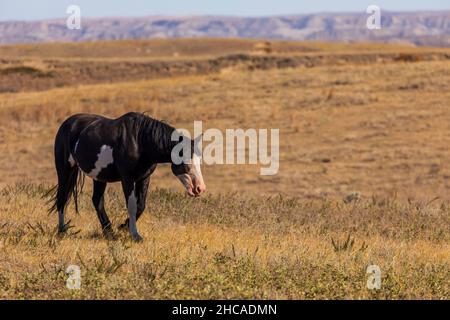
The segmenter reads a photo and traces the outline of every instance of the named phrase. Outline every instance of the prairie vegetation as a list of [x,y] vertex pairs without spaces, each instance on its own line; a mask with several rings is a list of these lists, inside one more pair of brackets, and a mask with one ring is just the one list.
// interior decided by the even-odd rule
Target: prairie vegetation
[[[450,50],[374,45],[274,42],[265,54],[256,40],[206,40],[132,41],[68,44],[21,45],[0,47],[0,298],[320,298],[449,299],[450,169],[450,111]],[[144,244],[132,244],[125,233],[115,241],[103,240],[90,198],[90,182],[86,183],[79,216],[69,207],[73,227],[63,239],[56,235],[56,217],[47,214],[43,195],[56,181],[53,159],[53,139],[59,124],[72,113],[89,112],[115,117],[129,111],[144,111],[177,127],[191,129],[194,120],[203,120],[203,128],[280,128],[280,171],[276,176],[261,177],[257,165],[220,165],[202,167],[209,194],[203,199],[187,199],[167,166],[159,167],[152,181],[147,210],[139,224],[145,239]],[[111,185],[105,205],[116,226],[126,217],[120,188]],[[72,264],[80,265],[82,276],[81,290],[67,290],[65,269]],[[366,267],[377,264],[382,270],[382,289],[368,291]]]
[[[209,195],[201,199],[190,199],[181,194],[159,188],[150,194],[148,213],[139,221],[145,241],[138,245],[131,243],[127,233],[120,234],[116,241],[107,241],[102,237],[88,194],[82,198],[80,215],[70,214],[73,227],[63,239],[56,235],[54,217],[47,215],[45,203],[41,198],[47,187],[40,185],[19,184],[3,189],[0,195],[0,241],[1,247],[0,298],[46,298],[171,299],[200,298],[319,299],[366,298],[395,299],[448,299],[449,206],[422,203],[400,204],[392,200],[374,198],[370,200],[347,204],[340,201],[324,200],[305,201],[297,198],[278,196],[253,198],[231,193]],[[115,226],[125,219],[122,193],[110,189],[107,196],[108,210]],[[81,269],[81,290],[66,289],[66,267],[77,264]],[[368,290],[366,268],[370,265],[378,265],[382,271],[382,289]]]

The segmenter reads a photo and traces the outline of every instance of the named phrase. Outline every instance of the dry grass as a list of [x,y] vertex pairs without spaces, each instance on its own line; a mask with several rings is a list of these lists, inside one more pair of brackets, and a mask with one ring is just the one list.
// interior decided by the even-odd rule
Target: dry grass
[[[448,299],[449,217],[448,203],[442,205],[417,203],[401,205],[389,199],[379,199],[349,204],[338,201],[306,201],[290,197],[249,198],[234,194],[210,195],[198,201],[179,194],[160,189],[153,192],[149,201],[150,208],[139,224],[146,241],[142,244],[130,243],[127,234],[121,234],[116,242],[102,239],[89,196],[82,197],[80,216],[71,215],[73,227],[67,236],[60,238],[56,235],[55,217],[45,214],[45,204],[41,199],[46,187],[19,183],[0,192],[1,211],[0,242],[0,298],[82,298],[183,299],[187,298],[332,299],[352,298],[411,299]],[[114,224],[118,225],[125,217],[122,195],[114,190],[108,192],[108,208]],[[373,291],[366,289],[366,267],[373,264],[380,266],[382,273],[382,289]],[[81,290],[68,290],[65,285],[67,265],[78,264],[82,271]],[[347,235],[351,235],[353,245],[338,249],[335,243],[343,243]]]
[[[195,38],[191,39],[138,40],[102,41],[78,43],[58,43],[10,45],[0,47],[0,57],[19,59],[53,58],[62,59],[119,59],[142,58],[159,58],[168,59],[182,57],[196,58],[203,56],[213,56],[237,53],[252,53],[256,51],[260,51],[261,45],[265,41],[245,39],[208,39]],[[406,47],[393,44],[359,43],[352,44],[319,42],[309,42],[277,41],[270,41],[270,46],[275,53],[298,54],[320,52],[338,53],[347,52],[384,52],[388,51],[397,52],[402,51],[425,52],[429,50],[425,47],[419,48]],[[443,49],[433,48],[434,51],[447,51]]]
[[[183,40],[172,42],[126,42],[108,43],[103,51],[95,44],[64,44],[0,47],[0,168],[0,272],[0,296],[6,298],[422,298],[449,299],[449,168],[450,79],[448,50],[314,43],[276,43],[270,56],[258,55],[251,61],[237,61],[211,69],[197,69],[206,61],[213,66],[219,54],[252,53],[257,42],[212,40],[208,45]],[[127,235],[121,235],[117,241],[109,242],[100,236],[98,223],[89,199],[89,183],[79,216],[70,213],[74,227],[66,238],[58,238],[55,233],[56,217],[47,215],[44,201],[40,197],[55,180],[52,151],[55,132],[63,119],[72,113],[89,112],[115,117],[132,110],[145,111],[178,127],[192,128],[193,120],[203,120],[205,128],[281,128],[280,173],[271,177],[261,177],[257,166],[204,166],[203,170],[209,193],[205,199],[193,200],[180,195],[181,187],[165,165],[158,169],[153,180],[147,212],[139,223],[145,242],[138,245],[129,242]],[[107,207],[116,225],[125,218],[124,198],[114,187],[109,190]],[[65,270],[69,264],[81,265],[83,279],[81,291],[70,291],[65,286]],[[366,267],[372,264],[380,265],[383,274],[383,288],[378,291],[366,290]],[[180,74],[154,70],[155,64],[180,63],[186,72]],[[90,56],[94,49],[104,55],[101,62]],[[314,61],[308,64],[289,64],[290,59]],[[155,73],[147,77],[146,68]],[[138,48],[154,49],[146,53]]]

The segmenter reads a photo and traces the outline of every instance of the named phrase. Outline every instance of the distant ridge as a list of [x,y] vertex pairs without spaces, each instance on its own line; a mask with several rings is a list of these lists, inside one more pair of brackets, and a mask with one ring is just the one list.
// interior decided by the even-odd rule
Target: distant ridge
[[450,47],[450,11],[444,12],[382,12],[382,30],[367,30],[366,25],[367,15],[363,13],[324,13],[301,15],[262,17],[247,17],[206,16],[178,17],[159,16],[124,18],[88,18],[82,19],[82,30],[69,30],[64,19],[25,22],[19,21],[0,22],[0,44],[48,42],[63,41],[67,42],[130,39],[181,38],[206,37],[223,38],[258,38],[288,40],[311,40],[357,42],[377,41],[384,42],[395,42],[420,46],[431,46]]

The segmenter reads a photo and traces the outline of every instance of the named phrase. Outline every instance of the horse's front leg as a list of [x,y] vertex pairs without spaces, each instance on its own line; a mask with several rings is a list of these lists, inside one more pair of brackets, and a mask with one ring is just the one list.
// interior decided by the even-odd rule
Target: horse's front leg
[[[135,183],[135,194],[137,198],[137,207],[136,220],[137,222],[144,211],[146,207],[146,201],[150,180],[150,176],[147,177]],[[127,218],[125,222],[119,226],[119,229],[122,230],[129,228],[129,218]]]
[[136,190],[136,183],[132,180],[126,179],[122,181],[122,186],[126,201],[127,205],[129,224],[129,231],[131,236],[134,241],[140,242],[144,239],[138,233],[136,224],[137,220],[137,212],[138,206]]

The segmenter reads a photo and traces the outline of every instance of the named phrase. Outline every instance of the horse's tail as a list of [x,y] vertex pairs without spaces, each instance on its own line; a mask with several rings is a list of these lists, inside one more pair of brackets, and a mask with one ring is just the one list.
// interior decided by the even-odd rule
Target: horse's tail
[[72,194],[74,199],[75,209],[77,213],[79,213],[78,206],[78,200],[79,196],[82,192],[84,185],[85,180],[85,176],[83,172],[77,167],[77,172],[75,181],[75,186],[72,191]]
[[78,200],[84,184],[84,175],[77,165],[70,162],[71,152],[70,140],[72,120],[70,118],[61,125],[56,136],[54,149],[55,163],[58,179],[58,184],[49,190],[45,196],[46,198],[50,197],[47,205],[51,205],[48,211],[50,212],[57,212],[64,211],[73,195],[76,211],[78,214]]
[[49,190],[43,197],[48,199],[47,204],[51,206],[48,210],[49,213],[56,212],[67,207],[67,206],[73,196],[74,201],[75,211],[79,214],[79,208],[78,199],[82,192],[85,180],[85,174],[77,167],[75,167],[70,170],[64,184],[60,182]]
[[59,185],[55,185],[49,189],[42,197],[42,199],[48,199],[46,203],[47,206],[50,206],[48,210],[48,213],[52,213],[57,211],[56,206],[57,208],[56,201],[56,197],[58,186]]

